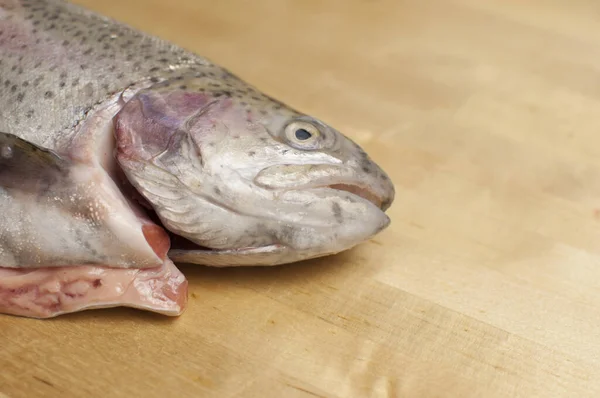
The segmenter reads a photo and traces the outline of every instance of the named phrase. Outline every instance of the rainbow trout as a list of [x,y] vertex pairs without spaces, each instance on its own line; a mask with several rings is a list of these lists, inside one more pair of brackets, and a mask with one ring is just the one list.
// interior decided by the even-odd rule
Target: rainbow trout
[[271,98],[223,68],[198,55],[77,6],[58,0],[0,0],[0,309],[2,313],[41,318],[92,308],[126,306],[172,315],[181,315],[187,304],[187,281],[173,262],[220,266],[275,265],[338,253],[363,242],[387,227],[390,221],[385,212],[394,200],[394,187],[388,176],[357,144],[326,123]]

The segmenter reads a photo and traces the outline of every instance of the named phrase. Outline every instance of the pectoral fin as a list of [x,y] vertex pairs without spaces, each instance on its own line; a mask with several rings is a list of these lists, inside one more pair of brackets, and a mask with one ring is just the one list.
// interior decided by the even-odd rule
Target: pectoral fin
[[37,188],[36,184],[43,183],[47,185],[53,183],[58,179],[63,179],[68,176],[69,162],[63,159],[55,153],[47,149],[39,147],[20,138],[14,135],[6,133],[0,133],[0,186],[9,189],[30,189]]

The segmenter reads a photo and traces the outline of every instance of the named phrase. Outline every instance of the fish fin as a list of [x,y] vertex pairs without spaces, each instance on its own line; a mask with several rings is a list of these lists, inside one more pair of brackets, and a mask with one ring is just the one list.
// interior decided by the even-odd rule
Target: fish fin
[[11,134],[0,132],[0,236],[0,267],[11,268],[26,268],[95,265],[103,265],[122,268],[140,268],[155,267],[162,264],[169,246],[169,240],[164,230],[143,217],[143,213],[124,197],[120,189],[101,166],[77,162]]
[[29,186],[33,182],[37,183],[42,182],[49,184],[58,179],[63,178],[68,174],[69,162],[50,150],[36,145],[13,134],[0,132],[0,186],[12,189],[23,189]]

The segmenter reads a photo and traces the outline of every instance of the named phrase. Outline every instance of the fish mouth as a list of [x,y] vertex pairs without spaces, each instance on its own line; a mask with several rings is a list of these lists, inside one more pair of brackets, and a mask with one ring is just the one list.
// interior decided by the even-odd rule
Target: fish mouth
[[345,192],[369,202],[384,212],[390,207],[394,197],[393,185],[389,182],[389,178],[382,173],[380,182],[371,178],[356,178],[356,172],[351,168],[336,164],[308,164],[304,165],[288,164],[279,164],[262,169],[255,178],[254,181],[258,186],[269,190],[294,191],[323,188]]
[[387,210],[391,203],[390,201],[385,199],[381,196],[376,194],[374,191],[362,186],[346,183],[336,183],[325,186],[328,188],[335,190],[347,192],[354,195],[362,198],[370,202],[376,206],[383,211]]

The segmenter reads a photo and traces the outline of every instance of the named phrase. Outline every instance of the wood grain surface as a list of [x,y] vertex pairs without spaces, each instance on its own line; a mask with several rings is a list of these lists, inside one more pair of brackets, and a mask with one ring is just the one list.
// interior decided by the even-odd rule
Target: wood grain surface
[[275,97],[327,121],[360,143],[391,176],[397,188],[391,227],[371,241],[338,256],[275,268],[221,270],[189,265],[182,268],[190,282],[189,310],[177,320],[128,309],[95,310],[46,321],[0,316],[0,397],[600,397],[600,8],[597,1],[567,0],[252,0],[76,0],[93,9],[207,56]]

